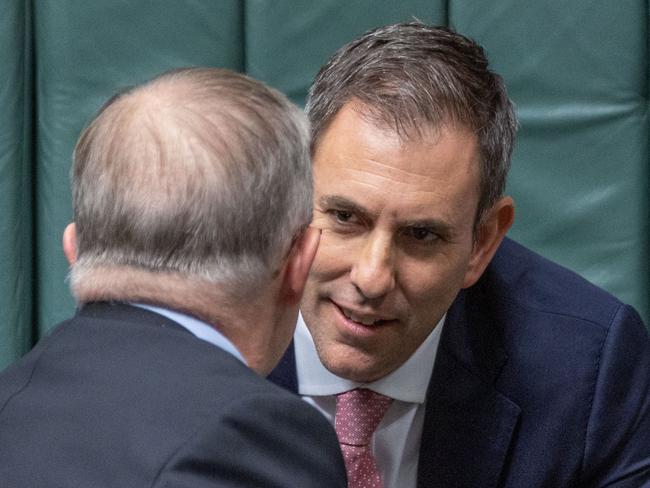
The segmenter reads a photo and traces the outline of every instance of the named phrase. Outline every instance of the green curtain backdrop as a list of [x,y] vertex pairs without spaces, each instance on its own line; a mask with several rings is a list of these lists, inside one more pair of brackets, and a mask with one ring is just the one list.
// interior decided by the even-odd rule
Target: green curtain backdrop
[[635,306],[648,323],[650,286],[649,243],[648,0],[574,0],[496,0],[488,3],[469,0],[130,0],[4,0],[0,22],[0,206],[2,210],[0,244],[0,369],[17,359],[58,322],[75,310],[66,282],[67,266],[61,250],[61,233],[71,217],[69,173],[72,150],[78,134],[96,110],[115,91],[136,84],[170,68],[201,65],[226,67],[243,71],[281,90],[301,105],[317,68],[339,47],[371,27],[414,19],[453,27],[484,45],[495,68],[505,78],[522,124],[508,190],[517,201],[517,218],[511,237],[570,268]]
[[628,0],[619,3],[608,0],[565,2],[561,0],[476,2],[471,0],[451,0],[450,5],[450,23],[485,46],[489,53],[495,53],[494,66],[507,80],[510,93],[518,107],[521,129],[508,189],[517,202],[517,220],[511,236],[537,249],[642,310],[648,322],[648,234],[648,151],[649,137],[648,114],[648,19],[646,0]]
[[87,2],[79,0],[38,0],[34,2],[35,60],[37,121],[35,129],[36,153],[35,205],[37,286],[35,301],[38,334],[42,335],[55,324],[72,314],[73,303],[63,279],[67,272],[67,264],[61,252],[61,233],[71,218],[69,171],[72,150],[79,133],[98,108],[116,91],[142,82],[165,70],[183,66],[208,65],[243,70],[242,6],[237,0],[201,1],[186,2],[171,0],[142,1],[120,0],[102,0]]
[[23,0],[5,0],[0,18],[0,210],[0,311],[0,368],[16,359],[31,346],[34,339],[33,328],[35,324],[32,311],[34,301],[33,258],[33,206],[32,183],[34,175],[32,153],[32,113],[34,101],[32,95],[31,20],[29,5]]

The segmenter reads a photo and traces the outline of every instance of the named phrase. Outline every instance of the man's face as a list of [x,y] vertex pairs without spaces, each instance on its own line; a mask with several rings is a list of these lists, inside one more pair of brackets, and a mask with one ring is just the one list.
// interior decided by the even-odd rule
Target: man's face
[[414,142],[402,142],[393,131],[379,128],[359,115],[362,105],[350,101],[337,115],[321,138],[314,155],[315,200],[313,225],[322,229],[322,236],[301,306],[302,314],[314,340],[321,361],[334,374],[360,382],[368,382],[383,377],[405,362],[429,334],[452,303],[460,288],[472,285],[476,278],[473,268],[473,226],[478,202],[479,162],[477,137],[468,130],[456,127],[443,127]]

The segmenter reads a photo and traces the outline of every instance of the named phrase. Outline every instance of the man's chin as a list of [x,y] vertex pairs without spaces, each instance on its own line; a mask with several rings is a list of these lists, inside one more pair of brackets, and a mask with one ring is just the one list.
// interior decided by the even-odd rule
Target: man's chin
[[385,367],[380,360],[352,348],[345,346],[335,354],[319,353],[320,360],[328,371],[337,376],[348,380],[360,383],[369,383],[378,379],[386,375]]

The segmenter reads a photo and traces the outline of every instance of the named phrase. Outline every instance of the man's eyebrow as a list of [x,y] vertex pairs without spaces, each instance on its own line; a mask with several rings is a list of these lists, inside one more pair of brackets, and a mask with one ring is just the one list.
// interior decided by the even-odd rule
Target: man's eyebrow
[[363,219],[371,218],[372,216],[370,212],[353,201],[345,197],[338,195],[326,195],[319,198],[318,203],[322,209],[333,209],[346,211],[350,212]]

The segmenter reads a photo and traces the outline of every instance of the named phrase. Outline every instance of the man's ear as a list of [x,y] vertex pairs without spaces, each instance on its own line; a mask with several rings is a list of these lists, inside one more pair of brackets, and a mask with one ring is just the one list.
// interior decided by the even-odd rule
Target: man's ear
[[476,231],[475,241],[468,267],[464,279],[462,287],[466,288],[473,285],[480,277],[491,260],[502,241],[506,233],[514,222],[514,200],[510,197],[506,196],[498,200],[487,213],[481,221]]
[[77,257],[77,245],[76,226],[74,222],[67,225],[64,231],[62,240],[63,248],[64,253],[71,267],[76,263]]
[[292,305],[296,305],[300,300],[319,244],[321,233],[321,229],[312,227],[308,227],[299,238],[295,240],[287,258],[285,265],[282,287],[282,295],[287,304]]

